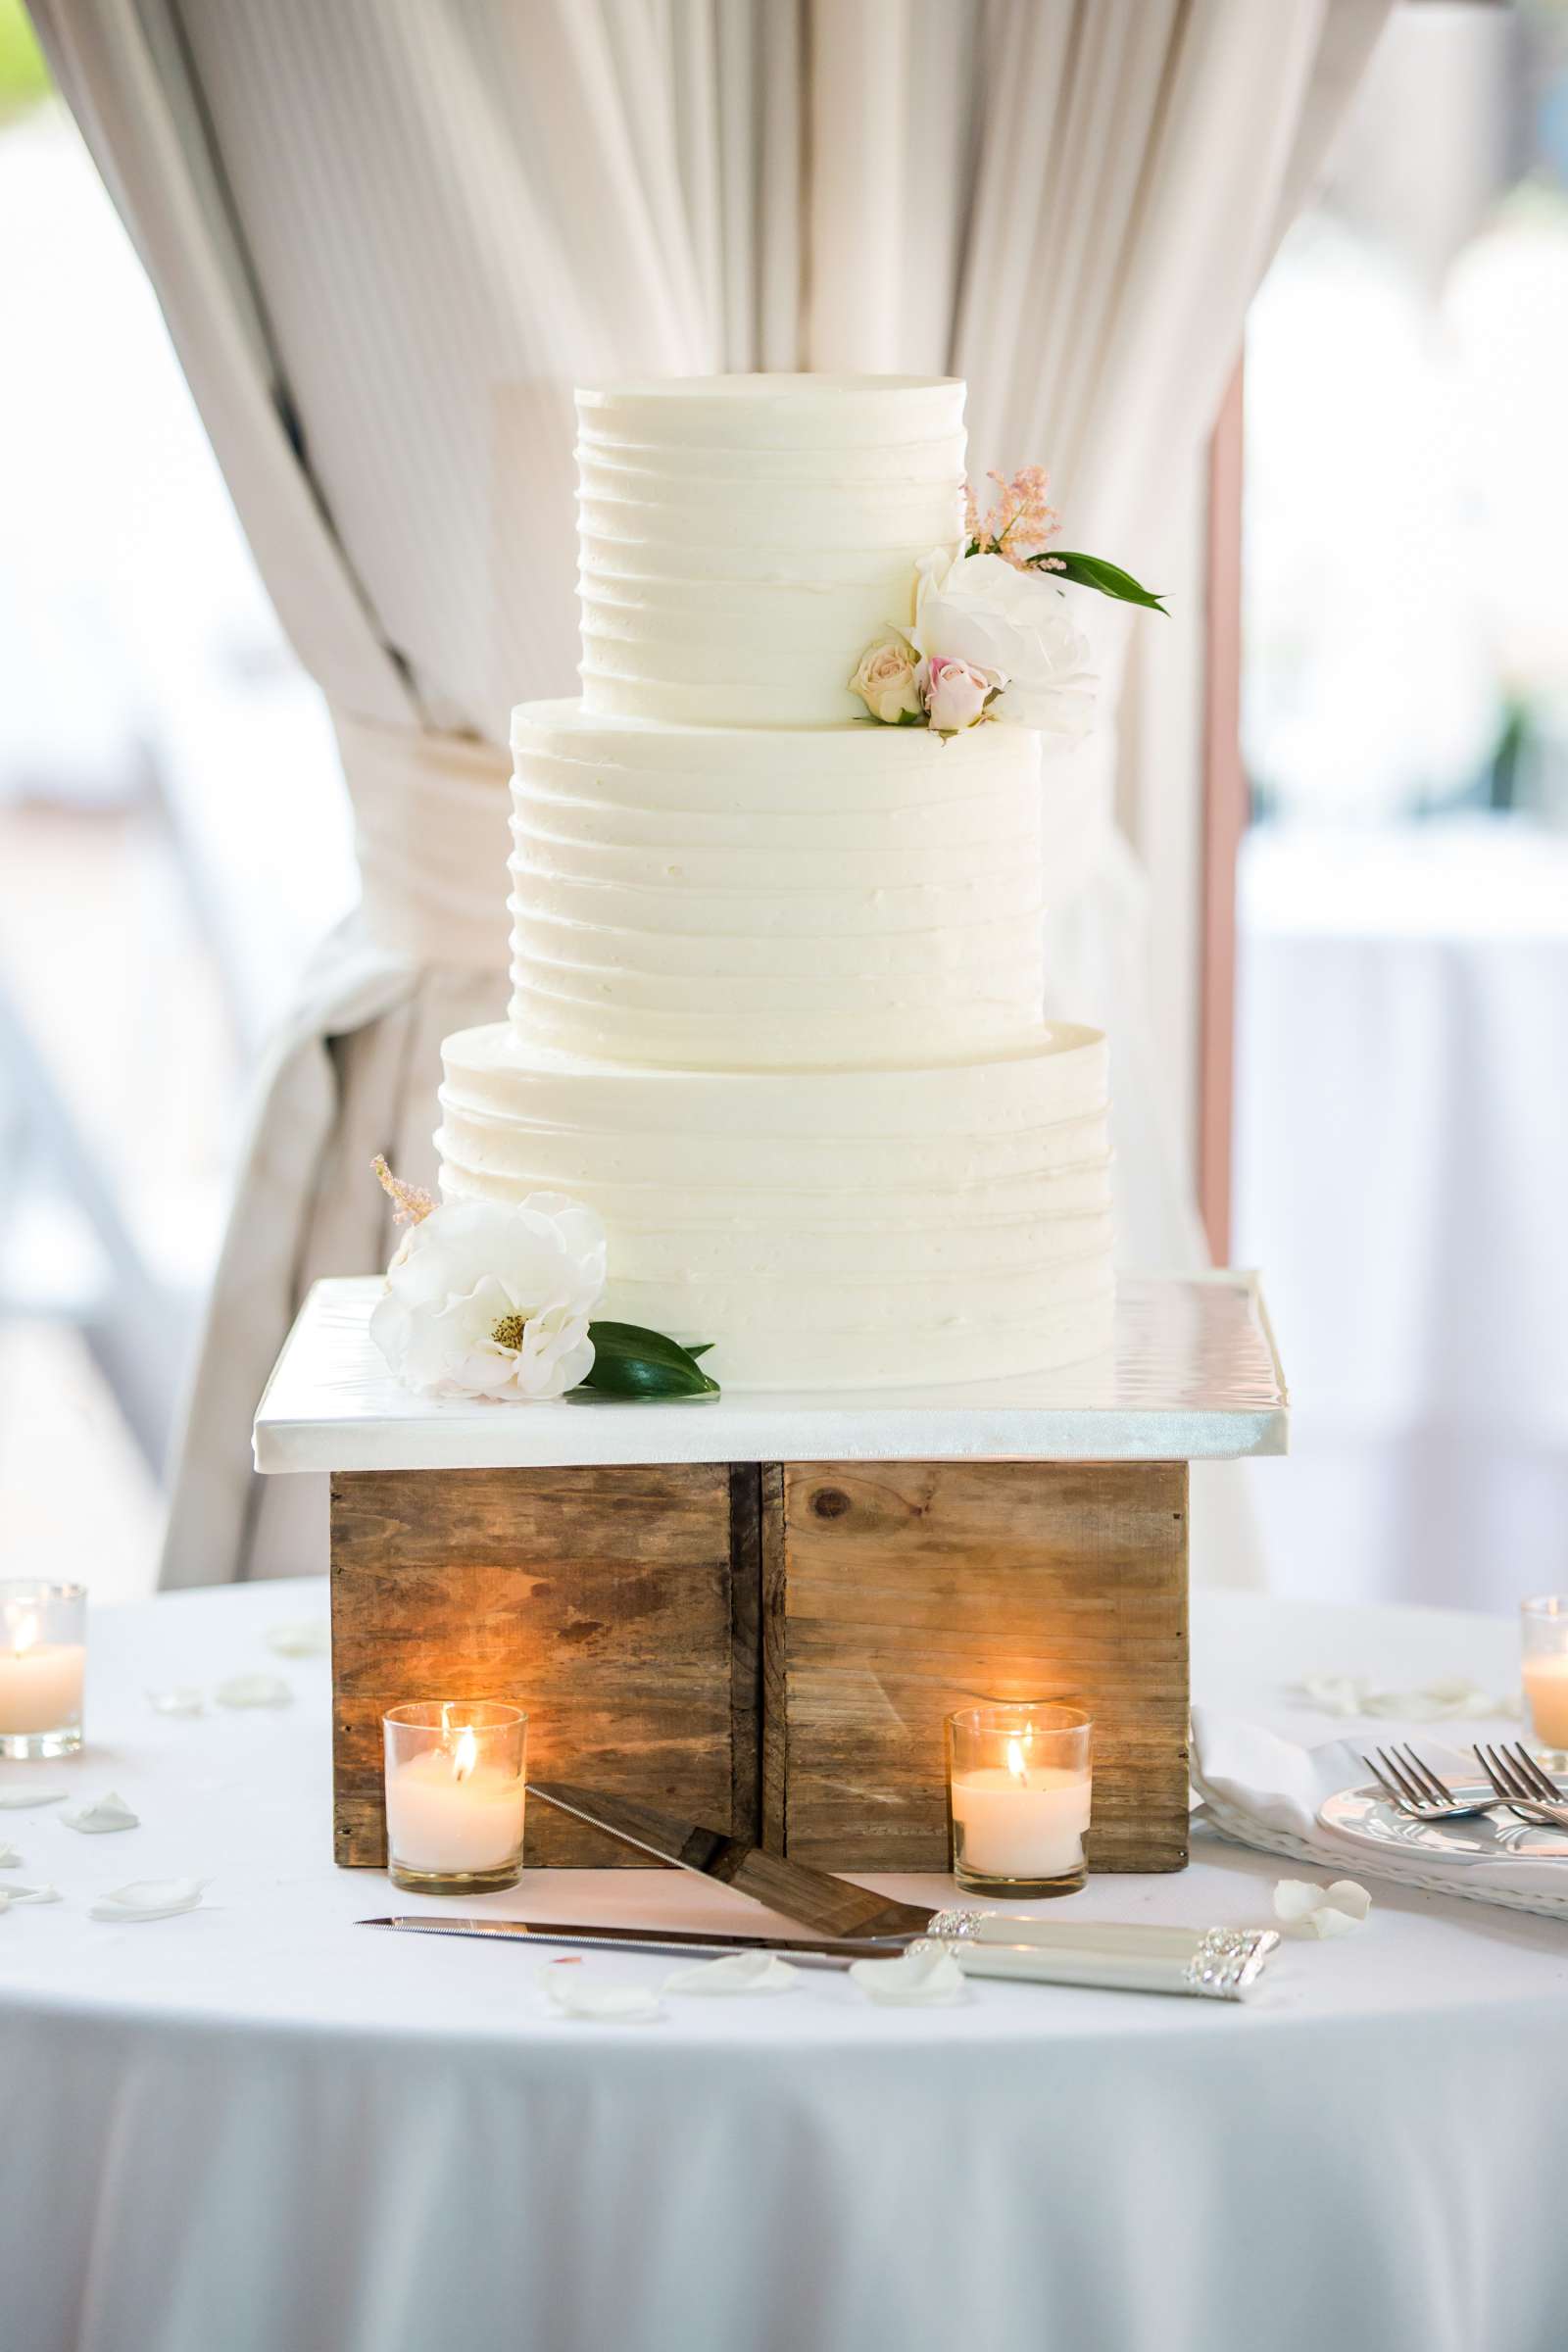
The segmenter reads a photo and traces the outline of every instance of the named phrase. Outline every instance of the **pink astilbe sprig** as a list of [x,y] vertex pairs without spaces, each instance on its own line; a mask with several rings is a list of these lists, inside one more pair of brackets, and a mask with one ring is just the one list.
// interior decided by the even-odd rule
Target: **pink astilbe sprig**
[[395,1205],[394,1224],[412,1226],[420,1223],[438,1207],[438,1201],[430,1192],[405,1183],[393,1174],[384,1155],[377,1154],[371,1164],[380,1184]]
[[[998,470],[991,468],[986,478],[997,485],[1000,495],[982,515],[973,486],[965,484],[965,524],[972,553],[998,555],[1020,570],[1038,560],[1059,526],[1059,517],[1047,502],[1049,475],[1044,467],[1033,466],[1020,468],[1009,481]],[[1046,556],[1041,567],[1054,569],[1053,560]]]

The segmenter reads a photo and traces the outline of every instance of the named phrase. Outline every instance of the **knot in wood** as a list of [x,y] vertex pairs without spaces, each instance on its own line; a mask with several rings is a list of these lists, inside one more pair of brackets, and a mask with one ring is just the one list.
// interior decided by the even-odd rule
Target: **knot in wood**
[[817,1491],[812,1497],[811,1507],[815,1515],[825,1519],[836,1519],[848,1513],[852,1507],[850,1497],[841,1490],[829,1488]]

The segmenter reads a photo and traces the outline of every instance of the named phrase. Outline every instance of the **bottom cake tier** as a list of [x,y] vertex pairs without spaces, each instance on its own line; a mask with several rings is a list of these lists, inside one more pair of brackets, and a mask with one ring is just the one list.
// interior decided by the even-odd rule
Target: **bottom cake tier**
[[722,1384],[742,1389],[833,1391],[956,1382],[1041,1371],[1092,1355],[1109,1345],[1113,1297],[1106,1050],[1101,1032],[1054,1023],[1034,1030],[1010,1053],[962,1063],[869,1070],[698,1072],[592,1062],[527,1045],[506,1024],[460,1032],[443,1043],[441,1183],[447,1195],[520,1200],[533,1191],[564,1192],[594,1206],[609,1230],[610,1284],[601,1313],[713,1346],[710,1367]]

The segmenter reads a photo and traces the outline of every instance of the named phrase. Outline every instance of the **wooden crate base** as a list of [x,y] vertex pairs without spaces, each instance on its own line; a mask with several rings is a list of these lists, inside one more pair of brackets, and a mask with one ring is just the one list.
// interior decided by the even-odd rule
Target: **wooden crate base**
[[[984,1697],[1077,1696],[1096,1716],[1093,1870],[1175,1870],[1187,1861],[1187,1465],[1135,1461],[725,1465],[337,1473],[332,1482],[335,1857],[350,1868],[385,1864],[379,1718],[387,1705],[428,1696],[508,1698],[529,1709],[529,1772],[627,1794],[829,1869],[941,1871],[948,1861],[942,1716]],[[636,1865],[627,1850],[539,1805],[528,1808],[529,1866]]]

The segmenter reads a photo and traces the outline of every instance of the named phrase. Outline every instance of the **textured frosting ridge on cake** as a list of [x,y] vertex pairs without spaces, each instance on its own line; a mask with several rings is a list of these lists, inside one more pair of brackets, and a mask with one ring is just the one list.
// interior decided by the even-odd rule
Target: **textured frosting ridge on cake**
[[950,742],[923,729],[876,728],[784,732],[683,727],[590,717],[574,703],[523,705],[514,715],[513,1018],[524,1037],[579,1054],[678,1067],[740,1068],[926,1062],[1018,1039],[1037,1024],[1041,993],[1041,788],[1038,739],[1025,730],[991,725]]
[[514,712],[513,985],[510,1022],[446,1039],[440,1147],[444,1192],[507,1200],[563,1192],[593,1205],[608,1227],[611,1279],[602,1313],[714,1346],[709,1368],[738,1388],[840,1390],[954,1382],[1047,1370],[1108,1345],[1112,1300],[1106,1045],[1099,1032],[1043,1022],[1042,887],[1050,837],[1038,737],[991,723],[956,737],[870,723],[845,684],[866,644],[909,616],[916,560],[961,537],[962,385],[946,379],[762,377],[657,381],[579,394],[585,687],[581,701],[526,704]]
[[1104,1344],[1111,1295],[1105,1044],[1099,1032],[1054,1023],[1011,1056],[902,1070],[729,1073],[659,1070],[582,1060],[526,1044],[505,1025],[473,1030],[446,1040],[440,1145],[448,1193],[513,1199],[535,1190],[567,1190],[597,1207],[611,1232],[611,1278],[604,1314],[716,1343],[713,1363],[730,1385],[758,1389],[884,1387],[1049,1369]]
[[715,724],[796,727],[840,723],[863,712],[846,683],[863,645],[911,617],[914,563],[933,548],[960,543],[965,442],[958,379],[757,375],[661,380],[577,393],[583,707],[590,713]]

